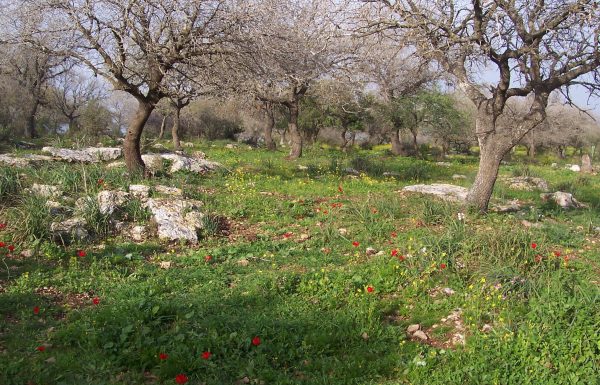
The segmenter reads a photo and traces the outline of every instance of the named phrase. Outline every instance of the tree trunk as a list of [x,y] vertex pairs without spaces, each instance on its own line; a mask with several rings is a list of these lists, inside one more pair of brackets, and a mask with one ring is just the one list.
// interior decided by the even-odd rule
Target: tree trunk
[[345,127],[342,131],[341,135],[342,143],[341,149],[343,152],[347,152],[347,146],[349,141],[346,137],[347,131],[348,131]]
[[352,131],[351,136],[351,141],[350,146],[353,148],[355,145],[356,136],[356,132],[354,131]]
[[141,148],[140,146],[141,136],[146,123],[152,112],[155,106],[151,103],[147,102],[138,101],[138,108],[134,117],[130,123],[125,137],[123,149],[126,166],[130,173],[143,172],[145,171],[145,166],[141,156]]
[[413,142],[412,140],[413,150],[414,152],[417,157],[419,156],[419,149],[417,140],[418,132],[416,128],[414,128],[410,129],[410,133],[411,131]]
[[558,155],[560,159],[565,159],[565,147],[563,146],[558,146]]
[[391,133],[391,150],[392,154],[397,155],[404,155],[404,152],[403,147],[400,141],[399,134],[399,130],[398,130],[393,129]]
[[289,122],[288,126],[291,139],[291,147],[289,155],[289,159],[296,159],[302,156],[302,136],[299,131],[297,123],[298,121],[299,109],[298,102],[299,101],[295,100],[288,104],[289,114]]
[[164,115],[162,120],[158,137],[158,140],[162,140],[164,136],[164,134],[166,123],[167,116],[165,115]]
[[180,114],[181,108],[177,107],[176,105],[175,110],[174,119],[172,129],[172,139],[174,148],[177,152],[181,150],[181,145],[179,136],[180,120]]
[[272,137],[272,133],[275,126],[275,119],[272,107],[266,107],[271,109],[267,113],[267,121],[264,127],[264,136],[266,148],[270,151],[276,150],[276,144]]
[[34,101],[34,103],[27,117],[27,124],[25,130],[25,134],[26,138],[31,139],[37,138],[38,136],[36,129],[36,116],[39,105],[39,101]]
[[534,134],[531,134],[528,148],[528,155],[531,159],[535,158],[536,154],[536,148],[535,141],[533,135]]

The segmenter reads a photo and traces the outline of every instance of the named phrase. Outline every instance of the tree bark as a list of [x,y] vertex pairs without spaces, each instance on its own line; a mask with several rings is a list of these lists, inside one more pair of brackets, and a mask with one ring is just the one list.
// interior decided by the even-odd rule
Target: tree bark
[[31,109],[27,117],[27,124],[25,130],[25,134],[26,138],[31,139],[37,138],[38,134],[36,130],[36,116],[39,105],[39,101],[34,101]]
[[288,126],[291,139],[291,147],[288,159],[296,159],[302,156],[302,136],[299,131],[298,126],[299,104],[296,99],[287,105],[289,112],[289,122]]
[[391,150],[392,154],[397,155],[404,155],[404,151],[399,136],[399,130],[394,129],[391,133]]
[[264,136],[266,148],[270,151],[276,150],[276,144],[272,137],[272,133],[275,126],[275,117],[273,111],[273,106],[267,106],[267,121],[264,127]]
[[130,173],[134,173],[139,172],[144,173],[145,169],[145,165],[141,156],[141,149],[140,145],[141,137],[144,127],[153,110],[156,106],[150,102],[138,101],[138,108],[134,117],[130,123],[125,138],[123,147],[126,166]]
[[178,106],[176,106],[175,109],[174,119],[172,129],[172,139],[174,148],[177,152],[181,150],[181,145],[179,136],[180,120],[180,114],[181,108]]
[[344,127],[341,134],[342,144],[341,148],[342,152],[347,152],[347,146],[349,142],[349,141],[346,137],[347,131],[349,131],[345,128]]
[[417,140],[418,132],[416,128],[411,128],[410,131],[412,135],[413,143],[412,143],[415,156],[419,157],[419,149]]

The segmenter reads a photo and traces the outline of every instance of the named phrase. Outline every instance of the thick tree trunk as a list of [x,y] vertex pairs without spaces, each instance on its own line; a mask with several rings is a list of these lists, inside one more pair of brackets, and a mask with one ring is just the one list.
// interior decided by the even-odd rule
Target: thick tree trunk
[[291,139],[291,147],[289,155],[289,159],[296,159],[302,156],[302,136],[299,131],[297,123],[298,123],[298,119],[299,111],[298,101],[294,101],[288,104],[289,114],[289,122],[288,126]]
[[39,102],[35,101],[31,109],[28,114],[27,119],[27,124],[25,130],[25,134],[26,138],[31,139],[37,138],[38,136],[36,129],[36,116],[39,105]]
[[566,155],[565,154],[565,147],[563,146],[558,146],[558,155],[560,159],[564,159]]
[[166,123],[167,116],[165,115],[164,115],[162,120],[158,137],[158,140],[162,140],[164,136],[164,134]]
[[473,184],[468,194],[467,200],[470,205],[482,212],[486,212],[490,201],[498,174],[501,161],[505,153],[502,153],[492,148],[485,147],[481,149],[479,167],[477,175]]
[[272,137],[272,133],[275,126],[275,118],[271,107],[271,111],[267,111],[267,121],[264,127],[264,136],[266,148],[270,151],[276,150],[276,144]]
[[399,130],[392,130],[390,138],[391,140],[391,150],[392,154],[397,155],[404,155],[404,151],[399,136]]
[[179,107],[175,107],[175,112],[173,121],[172,132],[172,139],[174,148],[177,152],[181,150],[181,145],[179,136],[180,120],[180,113],[181,109]]
[[350,146],[353,148],[355,145],[356,136],[356,132],[354,131],[352,131],[351,135],[351,139]]
[[141,137],[144,127],[155,106],[151,103],[138,101],[138,108],[134,117],[130,123],[125,138],[123,147],[126,166],[130,173],[143,172],[145,171],[145,166],[141,156],[141,149],[140,145]]
[[415,156],[419,157],[419,149],[417,140],[418,132],[416,128],[412,128],[414,129],[410,129],[410,131],[412,135],[412,141],[413,149]]

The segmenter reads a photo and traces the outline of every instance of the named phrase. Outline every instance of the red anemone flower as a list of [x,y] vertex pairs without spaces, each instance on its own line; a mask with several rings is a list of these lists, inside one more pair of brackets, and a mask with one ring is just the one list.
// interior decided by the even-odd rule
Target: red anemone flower
[[35,349],[41,352],[44,352],[46,349],[46,347],[42,345],[40,346],[39,346]]
[[92,299],[92,303],[95,305],[99,305],[100,301],[99,297],[95,297]]
[[441,263],[440,265],[440,269],[446,269],[447,265],[445,263]]
[[77,252],[77,256],[80,257],[84,257],[88,254],[83,250],[78,250]]
[[177,376],[176,374],[175,380],[177,384],[183,384],[187,383],[189,379],[188,378],[185,374],[178,374]]
[[359,242],[355,241],[353,241],[352,244],[354,247],[358,247],[360,244]]
[[5,243],[0,241],[0,247],[4,247],[7,245]]
[[537,247],[537,243],[531,243],[531,247],[532,249],[536,249]]
[[367,290],[368,293],[372,293],[374,290],[375,289],[371,286],[369,286],[368,285]]
[[15,250],[15,246],[14,245],[10,245],[7,247],[10,252],[13,252]]
[[164,353],[160,353],[159,355],[159,359],[161,360],[165,360],[169,357],[168,354]]
[[398,256],[398,250],[395,249],[391,251],[391,256],[396,257]]
[[210,262],[212,260],[212,256],[210,255],[206,255],[205,257],[205,261],[208,262]]
[[36,315],[38,315],[40,311],[40,310],[39,306],[35,306],[33,309],[33,313]]
[[206,351],[202,353],[201,356],[204,360],[206,360],[210,359],[210,358],[212,354],[210,351]]
[[257,336],[255,336],[252,340],[252,345],[257,346],[259,346],[261,343],[261,338]]

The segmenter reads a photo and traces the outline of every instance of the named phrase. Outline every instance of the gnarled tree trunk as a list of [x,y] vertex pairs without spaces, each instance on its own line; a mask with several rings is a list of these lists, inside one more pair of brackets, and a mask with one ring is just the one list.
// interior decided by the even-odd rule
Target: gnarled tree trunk
[[28,114],[27,119],[27,124],[25,128],[25,134],[26,138],[30,139],[37,138],[38,136],[36,129],[36,116],[39,105],[39,101],[34,101],[31,109]]
[[349,141],[346,136],[348,130],[345,128],[344,127],[341,133],[342,144],[341,148],[342,152],[347,152],[347,148]]
[[158,137],[158,140],[162,140],[164,136],[164,134],[166,123],[167,116],[165,115],[164,115],[162,120]]
[[301,133],[299,131],[298,125],[299,105],[298,101],[295,100],[287,104],[289,112],[289,122],[288,127],[290,135],[291,141],[291,147],[289,155],[289,159],[296,159],[302,156],[302,146],[303,146]]
[[154,104],[144,101],[138,101],[138,108],[134,117],[130,123],[125,138],[123,147],[126,166],[130,173],[134,173],[139,172],[144,173],[145,169],[145,165],[141,157],[141,149],[140,142],[143,129],[155,106]]

